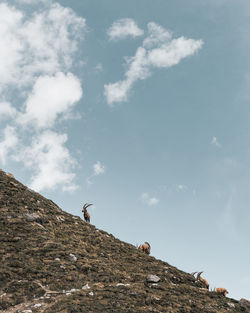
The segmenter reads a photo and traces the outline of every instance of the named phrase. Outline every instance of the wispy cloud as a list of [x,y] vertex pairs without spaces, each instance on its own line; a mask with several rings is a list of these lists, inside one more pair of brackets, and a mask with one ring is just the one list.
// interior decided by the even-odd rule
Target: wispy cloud
[[158,198],[149,196],[149,194],[145,192],[146,193],[142,193],[141,197],[141,201],[145,204],[149,206],[153,206],[158,204],[159,203],[159,199]]
[[99,63],[94,67],[96,68],[94,68],[96,72],[102,72],[103,71],[103,67],[101,63]]
[[176,189],[179,191],[184,191],[188,190],[188,187],[186,185],[178,184],[180,185],[176,185]]
[[232,186],[227,200],[225,205],[222,209],[219,219],[217,220],[217,224],[219,229],[226,237],[230,236],[232,238],[237,239],[239,236],[235,222],[235,211],[236,209],[234,205],[237,194],[236,189]]
[[100,176],[98,175],[104,174],[105,170],[105,166],[98,161],[99,162],[97,162],[93,165],[94,175],[96,176]]
[[107,33],[109,37],[110,40],[118,40],[123,39],[127,37],[132,37],[134,38],[143,35],[144,31],[138,27],[134,20],[130,18],[123,18],[125,19],[120,19],[114,22],[110,28],[109,28]]
[[152,22],[148,24],[148,35],[144,40],[142,45],[138,48],[134,57],[126,58],[128,69],[125,75],[125,79],[114,83],[108,84],[104,86],[104,94],[107,100],[108,105],[113,106],[113,103],[127,101],[129,93],[134,84],[138,80],[144,80],[150,76],[154,68],[168,68],[178,64],[183,58],[190,56],[197,52],[202,46],[203,42],[200,40],[188,39],[184,37],[180,37],[176,39],[172,39],[172,33],[166,30],[158,24]]
[[88,185],[92,185],[94,183],[93,180],[94,177],[97,176],[101,175],[105,173],[106,169],[105,165],[103,164],[99,161],[97,161],[93,166],[93,172],[87,179],[87,183]]
[[215,136],[213,136],[211,141],[210,144],[215,146],[219,148],[223,147],[222,146],[218,140]]
[[[10,121],[10,128],[4,129],[4,138],[0,146],[0,161],[5,162],[8,152],[14,149],[15,160],[22,163],[33,170],[30,186],[36,190],[53,189],[59,187],[66,190],[72,190],[76,188],[74,181],[74,172],[75,161],[66,146],[68,134],[56,132],[54,128],[59,121],[65,121],[72,116],[71,112],[82,96],[82,88],[80,80],[71,72],[79,41],[84,35],[86,31],[86,20],[79,17],[71,10],[51,1],[19,0],[15,2],[21,4],[34,4],[28,14],[24,9],[20,9],[5,2],[0,4],[0,98],[0,110]],[[16,135],[18,127],[18,140]],[[11,138],[8,142],[6,138]],[[27,142],[31,143],[28,147]]]

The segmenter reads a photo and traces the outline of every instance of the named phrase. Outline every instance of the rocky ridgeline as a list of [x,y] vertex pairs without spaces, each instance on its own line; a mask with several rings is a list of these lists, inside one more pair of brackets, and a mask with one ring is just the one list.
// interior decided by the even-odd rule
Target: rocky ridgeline
[[1,241],[0,250],[1,261],[0,270],[0,312],[16,312],[30,313],[35,312],[53,313],[57,312],[66,313],[84,312],[88,313],[151,312],[184,312],[202,313],[209,312],[250,312],[248,300],[239,302],[207,290],[201,282],[197,282],[192,275],[181,271],[165,262],[160,261],[137,250],[133,245],[125,243],[77,217],[62,211],[54,202],[43,197],[20,183],[10,174],[0,171],[0,237]]

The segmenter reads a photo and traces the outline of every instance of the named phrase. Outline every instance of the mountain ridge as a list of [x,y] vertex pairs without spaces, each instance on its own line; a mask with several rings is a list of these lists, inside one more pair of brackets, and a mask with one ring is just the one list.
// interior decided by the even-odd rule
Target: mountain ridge
[[[13,175],[0,170],[0,233],[1,241],[0,254],[1,258],[0,275],[0,313],[39,313],[107,312],[111,313],[128,312],[167,312],[171,313],[180,312],[191,312],[195,313],[204,312],[249,312],[248,303],[242,303],[207,290],[202,282],[198,281],[190,274],[186,273],[167,263],[157,259],[140,251],[134,246],[116,239],[113,235],[97,228],[78,217],[63,211],[52,201],[33,191],[15,179]],[[158,282],[150,281],[149,275],[153,275],[159,278]]]

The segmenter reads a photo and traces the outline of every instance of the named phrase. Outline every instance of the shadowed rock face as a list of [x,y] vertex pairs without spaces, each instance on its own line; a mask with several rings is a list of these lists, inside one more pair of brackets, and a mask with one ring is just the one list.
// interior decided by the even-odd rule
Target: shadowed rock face
[[[209,291],[200,282],[196,282],[193,276],[181,271],[165,262],[160,261],[139,251],[132,245],[120,241],[110,234],[98,229],[76,217],[63,211],[53,202],[32,191],[0,170],[0,255],[1,259],[0,270],[0,312],[27,313],[35,312],[53,313],[100,312],[104,313],[135,312],[184,312],[200,313],[209,312],[249,312],[247,307],[237,301]],[[148,279],[149,275],[155,275],[159,278],[156,283]]]

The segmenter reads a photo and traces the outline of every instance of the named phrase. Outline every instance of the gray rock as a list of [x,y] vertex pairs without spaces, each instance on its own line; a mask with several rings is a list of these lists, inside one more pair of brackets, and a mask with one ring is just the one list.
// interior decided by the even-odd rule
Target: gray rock
[[70,253],[70,257],[71,257],[73,261],[77,261],[77,257],[72,253]]
[[42,223],[42,218],[39,214],[35,213],[26,213],[24,214],[27,221],[30,222],[35,222]]
[[156,275],[149,274],[146,279],[148,283],[149,282],[154,283],[158,283],[160,280],[160,278]]
[[81,288],[84,289],[82,290],[90,289],[89,285],[87,284]]
[[247,307],[248,308],[250,308],[250,301],[246,299],[242,298],[241,298],[239,302],[241,304]]

